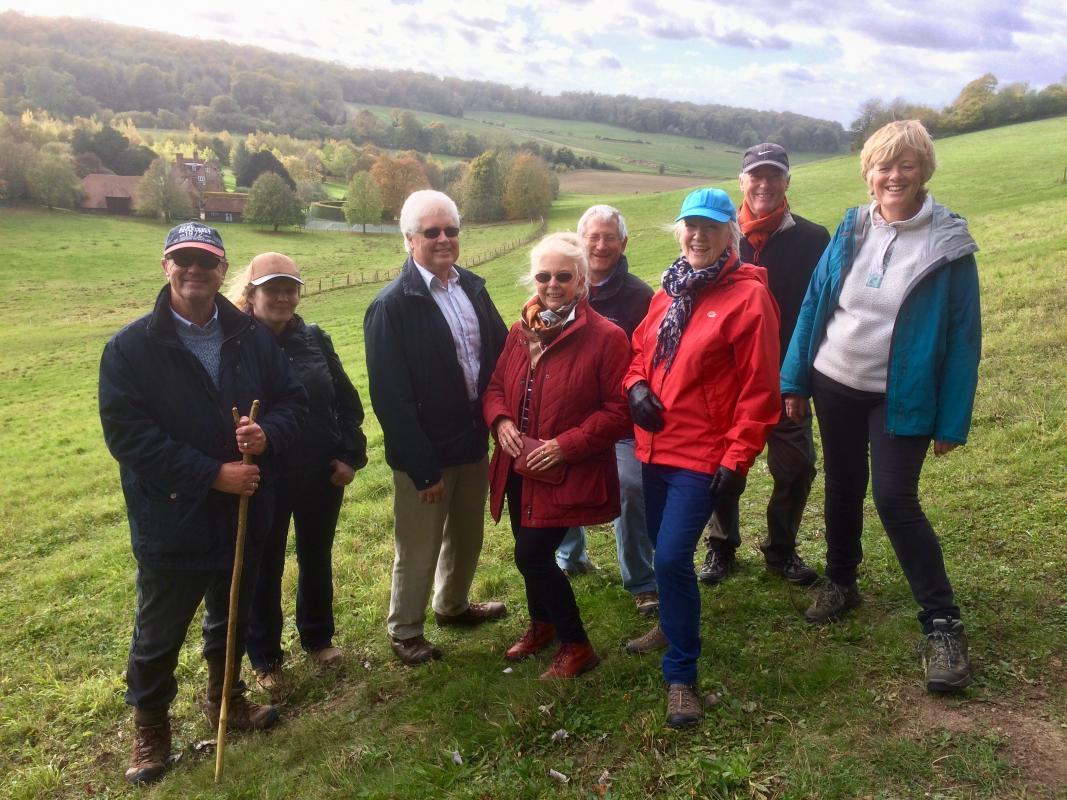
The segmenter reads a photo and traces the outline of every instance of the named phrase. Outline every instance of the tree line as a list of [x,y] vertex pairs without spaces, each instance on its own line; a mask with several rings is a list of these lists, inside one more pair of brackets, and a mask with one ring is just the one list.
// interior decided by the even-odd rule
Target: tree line
[[[345,138],[391,148],[409,148],[415,145],[375,137],[410,136],[401,123],[377,131],[369,117],[349,119],[348,104],[396,106],[455,117],[480,109],[611,124],[647,133],[667,133],[715,140],[743,148],[760,141],[776,141],[794,150],[835,152],[847,143],[847,134],[839,123],[793,114],[620,95],[572,92],[551,96],[529,88],[516,88],[485,81],[469,81],[414,72],[355,68],[223,42],[207,42],[105,23],[68,19],[48,20],[7,12],[0,15],[0,82],[0,109],[11,115],[27,109],[41,109],[69,120],[72,116],[129,117],[142,127],[185,128],[191,123],[205,129],[244,132],[259,130],[286,133],[302,138]],[[473,157],[493,144],[466,132],[451,132],[437,152]],[[547,153],[538,153],[548,161],[556,160]]]

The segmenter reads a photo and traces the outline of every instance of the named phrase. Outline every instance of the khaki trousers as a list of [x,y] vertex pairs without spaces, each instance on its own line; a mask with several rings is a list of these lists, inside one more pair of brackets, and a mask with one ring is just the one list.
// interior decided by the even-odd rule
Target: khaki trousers
[[469,594],[483,542],[485,504],[488,492],[488,455],[477,463],[444,468],[445,495],[440,502],[432,504],[422,502],[410,477],[404,472],[393,471],[395,555],[388,626],[388,633],[396,639],[406,639],[423,634],[427,603],[433,586],[433,611],[449,616],[463,613],[470,606]]

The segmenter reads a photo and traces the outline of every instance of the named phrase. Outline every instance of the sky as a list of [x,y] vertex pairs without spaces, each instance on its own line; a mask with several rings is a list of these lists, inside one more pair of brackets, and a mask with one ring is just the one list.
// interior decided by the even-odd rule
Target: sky
[[920,2],[909,0],[750,0],[746,3],[711,0],[491,0],[308,0],[280,2],[273,0],[185,0],[178,5],[122,1],[88,4],[81,0],[0,1],[0,8],[34,15],[91,18],[172,33],[252,45],[357,67],[401,69],[529,87],[551,95],[566,91],[591,91],[794,112],[839,121],[847,127],[864,100],[901,98],[939,108],[951,102],[965,84],[990,71],[1003,83],[1026,82],[1035,90],[1067,78],[1067,18],[1061,0],[963,0]]

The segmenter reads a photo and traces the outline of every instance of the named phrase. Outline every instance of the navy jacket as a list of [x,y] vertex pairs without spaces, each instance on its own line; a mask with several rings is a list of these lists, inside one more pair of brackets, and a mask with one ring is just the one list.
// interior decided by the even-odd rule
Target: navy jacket
[[629,272],[627,259],[623,254],[607,282],[591,291],[589,305],[602,316],[622,328],[626,335],[628,341],[632,338],[633,332],[646,315],[653,295],[653,289],[644,281]]
[[99,405],[105,441],[119,465],[135,556],[139,564],[161,569],[228,569],[232,564],[239,496],[210,489],[223,463],[239,460],[231,408],[247,414],[254,399],[260,400],[259,423],[267,436],[268,450],[256,459],[263,473],[260,488],[249,504],[248,548],[256,550],[270,518],[277,456],[296,440],[307,408],[306,395],[268,329],[239,311],[221,295],[215,297],[224,337],[220,358],[220,385],[218,389],[196,356],[178,338],[171,310],[169,284],[160,292],[153,312],[124,327],[106,344],[100,364]]
[[485,281],[473,272],[458,267],[459,282],[474,307],[479,322],[481,346],[477,401],[470,402],[449,327],[410,256],[396,279],[386,286],[369,306],[363,323],[371,403],[383,430],[386,460],[392,469],[407,473],[419,491],[438,483],[445,467],[476,463],[488,453],[488,430],[482,418],[481,401],[508,332],[485,287]]

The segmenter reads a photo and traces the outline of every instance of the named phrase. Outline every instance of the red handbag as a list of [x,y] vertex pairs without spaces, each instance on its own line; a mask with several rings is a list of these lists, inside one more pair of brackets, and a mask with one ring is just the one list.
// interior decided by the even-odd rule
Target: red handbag
[[524,477],[554,485],[562,483],[565,477],[567,464],[561,462],[548,469],[532,470],[527,465],[528,455],[544,444],[541,440],[522,434],[522,450],[518,457],[514,458],[513,468],[516,473]]

